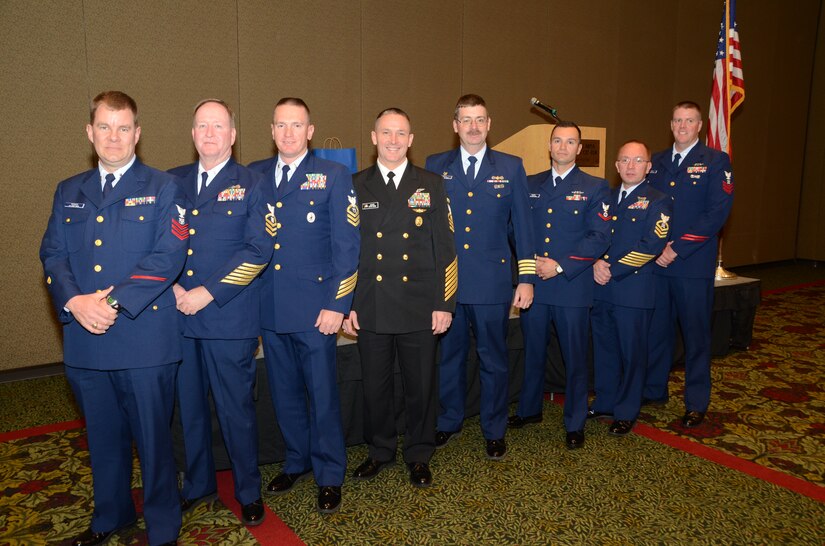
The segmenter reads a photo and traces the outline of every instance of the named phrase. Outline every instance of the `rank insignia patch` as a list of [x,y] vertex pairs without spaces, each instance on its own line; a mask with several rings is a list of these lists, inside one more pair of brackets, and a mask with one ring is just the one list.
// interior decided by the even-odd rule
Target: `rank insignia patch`
[[126,198],[124,201],[124,206],[129,207],[143,205],[151,205],[155,204],[156,200],[156,196],[145,196],[143,197],[136,197]]
[[266,264],[253,264],[244,262],[237,267],[220,281],[221,283],[245,286],[249,285],[255,278],[266,266]]
[[173,219],[171,222],[171,231],[174,236],[181,240],[186,240],[189,236],[189,229],[185,217],[186,209],[176,205],[178,216],[177,220]]
[[346,209],[348,223],[355,227],[358,227],[360,223],[360,215],[359,210],[357,206],[357,202],[356,197],[354,194],[354,190],[351,190],[349,195],[347,197],[349,204]]
[[235,185],[221,191],[217,197],[217,202],[232,201],[243,201],[245,193],[245,188],[241,188],[240,185]]
[[724,171],[725,179],[722,184],[722,188],[728,195],[732,194],[734,188],[734,184],[732,178],[732,172]]
[[319,173],[307,173],[306,176],[307,180],[300,185],[299,190],[322,190],[326,189],[326,175]]
[[431,206],[430,195],[429,193],[424,191],[424,188],[418,188],[415,192],[408,200],[408,206],[416,212],[424,212]]
[[663,239],[667,237],[669,230],[669,224],[668,224],[670,217],[661,212],[661,219],[655,223],[654,234],[655,232],[656,236]]
[[277,223],[276,218],[274,212],[275,207],[267,203],[267,207],[269,212],[265,217],[265,228],[267,232],[271,237],[275,237],[277,234]]
[[612,219],[609,213],[610,204],[601,203],[602,207],[602,212],[597,215],[604,221],[608,221]]

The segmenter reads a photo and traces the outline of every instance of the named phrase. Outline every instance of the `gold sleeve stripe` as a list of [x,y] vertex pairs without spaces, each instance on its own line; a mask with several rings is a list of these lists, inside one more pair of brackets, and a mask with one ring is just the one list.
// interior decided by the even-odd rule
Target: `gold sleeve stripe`
[[457,256],[445,270],[445,296],[444,301],[449,301],[456,293],[458,284],[457,273]]
[[633,267],[640,267],[644,265],[654,258],[656,256],[649,254],[640,253],[635,251],[629,253],[619,260],[619,263]]
[[357,283],[357,279],[358,275],[357,270],[355,273],[346,279],[345,279],[340,283],[336,299],[339,299],[351,293],[354,289]]
[[231,272],[224,277],[220,282],[228,284],[242,285],[244,286],[250,284],[254,279],[264,268],[267,264],[255,265],[257,264],[242,263]]
[[450,231],[453,232],[455,231],[454,226],[454,221],[451,212],[448,212],[448,222]]
[[536,275],[536,259],[523,259],[518,261],[518,275]]

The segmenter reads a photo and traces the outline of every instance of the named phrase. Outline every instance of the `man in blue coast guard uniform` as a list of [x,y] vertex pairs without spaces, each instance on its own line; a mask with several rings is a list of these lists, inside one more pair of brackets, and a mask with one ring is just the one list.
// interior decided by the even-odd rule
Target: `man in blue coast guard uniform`
[[[508,375],[507,336],[510,306],[525,309],[532,303],[535,277],[535,250],[529,212],[526,175],[520,158],[488,149],[486,139],[492,122],[484,100],[479,95],[468,94],[458,98],[452,127],[459,137],[460,148],[428,157],[425,168],[442,176],[453,214],[459,277],[456,314],[450,328],[442,339],[439,369],[440,412],[435,447],[444,447],[450,440],[459,436],[463,425],[467,387],[466,362],[470,345],[470,327],[475,334],[480,363],[481,405],[481,425],[486,444],[486,457],[495,460],[503,459],[507,451],[505,436],[507,427]],[[507,232],[512,225],[518,263],[519,282],[514,296],[511,275],[511,253]]]
[[656,263],[656,303],[651,330],[651,342],[646,381],[643,395],[648,403],[662,403],[668,400],[668,379],[674,355],[675,326],[677,318],[683,334],[685,352],[685,413],[681,423],[686,427],[697,427],[703,420],[709,404],[711,388],[710,363],[711,328],[715,267],[718,243],[718,233],[725,223],[732,207],[734,186],[730,158],[726,153],[709,148],[698,140],[702,124],[700,107],[695,102],[681,102],[674,107],[671,122],[674,146],[654,155],[648,179],[655,188],[674,198],[674,221],[671,228],[670,240]]
[[647,358],[648,336],[654,303],[653,279],[654,261],[666,244],[672,216],[672,198],[652,187],[644,178],[651,169],[649,148],[640,141],[628,141],[619,150],[615,165],[623,183],[609,194],[613,205],[611,242],[606,254],[594,264],[595,293],[591,318],[594,353],[595,398],[588,416],[613,415],[614,420],[608,430],[611,435],[624,436],[630,432],[640,411]]
[[247,526],[261,524],[265,514],[261,496],[261,480],[258,464],[257,426],[253,395],[256,373],[255,352],[258,346],[260,293],[258,275],[265,267],[272,253],[274,226],[267,226],[268,206],[274,206],[274,194],[261,183],[261,175],[237,164],[231,156],[236,136],[234,113],[223,100],[207,98],[194,107],[192,137],[199,156],[198,162],[170,170],[179,176],[190,210],[190,246],[184,270],[174,287],[178,308],[184,315],[183,361],[178,374],[178,396],[186,456],[186,472],[180,499],[185,513],[201,502],[214,498],[217,488],[212,450],[211,411],[207,395],[211,390],[224,442],[231,462],[236,499],[242,505],[242,519]]
[[269,381],[276,414],[287,448],[283,471],[268,484],[267,493],[284,494],[312,473],[319,488],[317,507],[320,513],[334,513],[341,507],[341,490],[346,468],[346,455],[337,379],[336,338],[345,314],[349,312],[357,277],[360,216],[350,174],[343,165],[315,157],[307,152],[314,130],[307,105],[300,98],[283,98],[276,104],[272,126],[272,135],[278,149],[276,157],[251,164],[250,169],[264,173],[265,183],[277,188],[277,199],[272,212],[278,232],[271,263],[263,275],[261,323]]
[[523,424],[541,422],[545,368],[551,326],[556,328],[566,372],[564,419],[567,448],[572,449],[583,447],[588,398],[588,378],[587,359],[589,340],[589,314],[594,284],[591,266],[607,249],[610,238],[611,209],[607,181],[582,172],[574,163],[581,150],[581,131],[574,122],[559,122],[552,131],[550,140],[551,170],[527,177],[534,234],[536,241],[536,268],[538,278],[535,287],[535,298],[531,308],[521,313],[521,323],[525,346],[525,372],[515,422]]
[[51,217],[40,249],[48,289],[63,328],[65,372],[86,422],[93,481],[95,507],[90,527],[72,541],[75,546],[90,546],[107,542],[112,534],[135,523],[136,513],[131,494],[132,442],[137,444],[143,483],[143,509],[149,545],[175,544],[181,523],[170,423],[174,404],[175,377],[181,356],[178,320],[172,284],[184,264],[188,235],[186,202],[172,175],[147,167],[134,156],[140,133],[136,104],[130,96],[116,90],[97,94],[91,104],[90,123],[85,129],[99,159],[97,168],[62,181],[56,190]]

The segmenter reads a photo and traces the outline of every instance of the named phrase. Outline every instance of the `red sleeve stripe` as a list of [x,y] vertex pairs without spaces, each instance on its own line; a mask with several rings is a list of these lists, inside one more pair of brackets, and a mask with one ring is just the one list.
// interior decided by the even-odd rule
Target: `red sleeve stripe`
[[697,242],[703,242],[709,239],[709,237],[708,236],[704,236],[691,234],[685,234],[680,238],[683,240]]
[[595,259],[593,258],[585,257],[573,256],[569,256],[569,259],[581,261],[592,261]]
[[129,278],[137,280],[148,280],[162,282],[166,281],[167,279],[163,277],[152,276],[142,275],[133,275]]

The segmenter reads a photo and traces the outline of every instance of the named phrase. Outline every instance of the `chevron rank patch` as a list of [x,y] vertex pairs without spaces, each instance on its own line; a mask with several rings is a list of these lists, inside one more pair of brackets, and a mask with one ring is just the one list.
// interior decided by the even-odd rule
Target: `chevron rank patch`
[[350,190],[350,194],[347,197],[349,204],[346,209],[347,215],[347,219],[348,223],[357,228],[360,224],[360,214],[359,210],[357,206],[357,200],[353,190]]
[[176,205],[178,214],[178,218],[171,221],[171,231],[174,236],[181,240],[186,240],[189,236],[189,229],[185,217],[186,209]]
[[448,301],[456,294],[458,283],[457,272],[458,268],[457,261],[457,257],[445,268],[445,295],[444,302]]
[[602,212],[597,215],[604,221],[608,221],[612,220],[612,218],[609,213],[609,211],[610,205],[603,202],[601,203],[602,207]]
[[335,299],[339,299],[352,293],[357,283],[358,272],[356,271],[349,277],[345,279],[340,282],[337,294]]
[[654,234],[655,232],[656,236],[663,239],[667,237],[669,230],[669,223],[670,217],[661,212],[661,219],[655,223]]
[[722,184],[722,190],[729,195],[731,195],[734,189],[734,184],[732,178],[732,172],[728,171],[724,171],[725,179]]
[[276,218],[274,212],[275,207],[267,202],[267,207],[269,211],[265,218],[265,227],[266,231],[271,237],[275,237],[277,234],[277,223]]
[[222,283],[245,286],[250,284],[266,265],[267,264],[258,264],[242,263],[220,281]]

